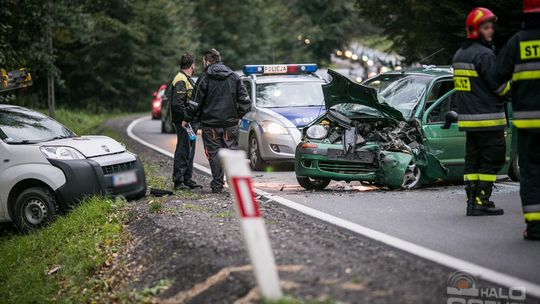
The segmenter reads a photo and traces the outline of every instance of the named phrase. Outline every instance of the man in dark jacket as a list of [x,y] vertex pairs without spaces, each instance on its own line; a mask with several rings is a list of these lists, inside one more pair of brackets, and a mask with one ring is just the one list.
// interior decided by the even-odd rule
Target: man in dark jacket
[[193,100],[189,102],[187,110],[187,121],[197,117],[201,125],[203,141],[205,148],[206,155],[209,161],[213,178],[211,184],[212,192],[217,193],[222,191],[224,183],[224,173],[217,155],[219,148],[236,149],[238,144],[238,122],[251,108],[251,103],[246,89],[239,76],[221,62],[221,55],[215,48],[204,53],[203,62],[206,68],[197,82]]
[[525,20],[523,29],[513,36],[507,43],[497,58],[495,69],[495,81],[500,84],[512,79],[513,124],[516,128],[518,140],[518,156],[520,171],[520,193],[525,220],[527,227],[524,233],[524,238],[530,240],[540,240],[540,0],[523,0],[523,9]]
[[[493,184],[496,179],[496,175],[501,169],[505,162],[505,129],[507,122],[505,111],[505,104],[501,97],[494,92],[498,89],[492,76],[491,71],[495,62],[495,56],[491,47],[496,17],[491,11],[485,8],[476,8],[471,11],[466,20],[467,40],[456,53],[453,59],[454,79],[459,116],[458,121],[458,126],[461,131],[466,131],[466,150],[464,180],[466,185],[467,205],[467,216],[501,215],[505,212],[501,209],[496,207],[490,200]],[[506,93],[506,88],[499,89],[501,94]]]
[[186,53],[181,56],[180,63],[181,70],[174,78],[171,85],[171,116],[176,130],[177,138],[177,143],[174,157],[173,180],[175,190],[192,189],[202,187],[192,180],[193,165],[196,143],[196,139],[191,140],[186,128],[190,127],[196,132],[198,128],[198,124],[193,121],[189,126],[183,122],[185,119],[185,111],[187,103],[192,97],[194,83],[191,77],[195,68],[194,57],[190,53]]

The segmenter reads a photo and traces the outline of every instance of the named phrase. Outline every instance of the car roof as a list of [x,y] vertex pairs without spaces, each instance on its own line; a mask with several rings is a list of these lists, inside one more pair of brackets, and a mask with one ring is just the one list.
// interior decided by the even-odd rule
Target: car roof
[[451,66],[424,66],[420,67],[416,67],[408,68],[398,71],[394,71],[383,73],[386,74],[392,74],[394,75],[399,74],[403,74],[412,75],[413,74],[430,76],[435,77],[452,76],[453,74]]
[[[256,83],[265,83],[288,82],[315,82],[324,83],[324,80],[315,76],[309,75],[256,75],[254,78]],[[242,79],[247,79],[252,78],[249,76],[243,76]]]

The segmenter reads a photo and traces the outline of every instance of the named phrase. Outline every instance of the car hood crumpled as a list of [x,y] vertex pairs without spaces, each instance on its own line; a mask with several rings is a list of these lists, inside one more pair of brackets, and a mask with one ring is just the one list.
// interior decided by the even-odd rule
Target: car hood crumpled
[[377,110],[385,115],[400,121],[405,121],[405,119],[400,111],[386,104],[378,102],[377,91],[373,88],[368,87],[360,84],[355,83],[346,77],[332,70],[328,70],[328,74],[333,78],[331,82],[322,86],[323,90],[326,108],[329,109],[336,105],[345,103],[360,104]]

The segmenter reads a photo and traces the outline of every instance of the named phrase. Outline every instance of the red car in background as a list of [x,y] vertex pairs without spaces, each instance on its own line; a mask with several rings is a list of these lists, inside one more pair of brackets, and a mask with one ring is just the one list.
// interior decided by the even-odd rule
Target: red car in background
[[165,93],[166,88],[166,84],[162,84],[156,92],[153,92],[152,109],[152,119],[160,119],[161,117],[161,110],[163,97]]

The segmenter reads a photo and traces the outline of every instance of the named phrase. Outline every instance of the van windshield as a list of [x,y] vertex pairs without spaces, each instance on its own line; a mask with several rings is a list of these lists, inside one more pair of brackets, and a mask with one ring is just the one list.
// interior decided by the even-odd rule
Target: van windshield
[[45,115],[24,108],[16,107],[9,107],[5,108],[0,108],[0,139],[9,144],[15,144],[34,143],[54,140],[57,139],[75,137],[74,133],[56,121]]

